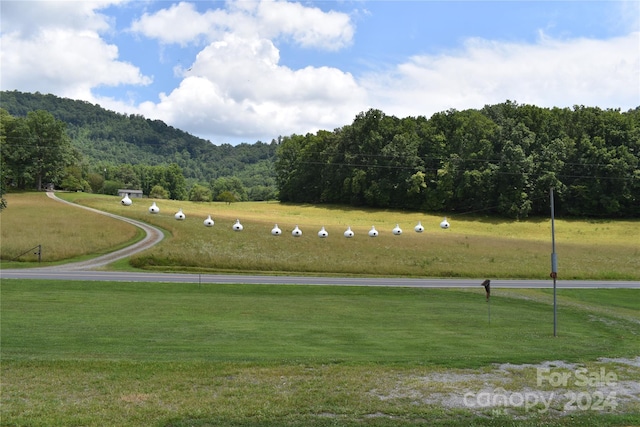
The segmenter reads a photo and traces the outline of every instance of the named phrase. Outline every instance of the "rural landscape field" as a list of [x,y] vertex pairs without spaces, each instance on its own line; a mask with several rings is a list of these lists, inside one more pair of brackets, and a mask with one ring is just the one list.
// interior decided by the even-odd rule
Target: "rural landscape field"
[[[559,333],[554,337],[550,272],[551,232],[548,217],[516,221],[468,215],[449,216],[450,230],[438,227],[444,216],[411,212],[255,202],[229,204],[158,200],[159,215],[149,214],[150,199],[135,200],[131,206],[122,206],[118,197],[80,193],[61,193],[63,199],[152,224],[165,231],[165,239],[155,247],[108,268],[201,273],[247,273],[285,275],[462,278],[478,279],[477,289],[87,282],[3,279],[1,286],[1,346],[2,366],[1,425],[12,426],[396,426],[400,425],[555,426],[640,426],[640,311],[638,289],[558,289]],[[49,199],[44,193],[7,194],[8,208],[1,213],[2,269],[60,265],[117,249],[142,238],[134,226]],[[560,280],[640,280],[640,250],[637,220],[582,220],[557,218],[555,224]],[[485,279],[549,279],[549,289],[493,289],[489,306],[480,282]],[[237,218],[244,224],[242,233],[231,230]],[[323,225],[330,234],[325,240],[316,236]],[[373,225],[381,233],[375,239],[366,235]],[[173,219],[179,208],[187,215],[183,222]],[[275,238],[270,232],[276,223],[284,232]],[[208,214],[216,221],[213,227],[202,226]],[[296,225],[304,232],[298,239],[290,234]],[[41,245],[41,263],[30,248]],[[356,233],[352,239],[342,236],[348,226]],[[419,221],[426,229],[420,234],[412,229]],[[398,224],[404,231],[398,237],[390,231]]]
[[[444,216],[416,212],[282,204],[277,202],[203,203],[169,200],[156,200],[161,212],[153,215],[148,212],[153,200],[141,199],[130,206],[122,206],[118,197],[73,192],[57,193],[59,197],[83,205],[146,222],[165,230],[166,238],[158,246],[131,258],[131,265],[136,268],[201,272],[225,271],[275,273],[331,274],[428,277],[511,278],[547,279],[550,273],[551,227],[549,218],[536,218],[519,221],[490,217],[463,215],[447,217],[452,228],[445,230],[438,227]],[[122,244],[135,236],[135,227],[96,214],[88,215],[99,225],[82,227],[83,212],[48,199],[44,194],[8,195],[9,204],[18,204],[2,213],[2,260],[7,261],[38,243],[43,245],[43,262],[54,262],[106,250],[118,242]],[[640,280],[639,222],[635,220],[582,220],[557,218],[555,230],[560,279]],[[37,258],[32,254],[25,254],[17,264],[3,263],[4,268],[23,265],[36,266]],[[242,233],[233,231],[232,226],[238,218],[244,226]],[[317,238],[317,232],[324,226],[330,235],[325,239]],[[203,227],[203,221],[209,214],[215,222],[213,227]],[[283,232],[281,236],[273,237],[270,232],[276,223]],[[302,237],[294,238],[290,233],[296,225],[302,230]],[[367,234],[373,225],[380,232],[378,237],[370,238]],[[182,208],[186,220],[176,221],[173,215]],[[348,240],[342,235],[349,226],[356,234]],[[419,222],[425,227],[424,233],[416,233],[413,227]],[[393,235],[392,230],[398,224],[403,231],[400,236]]]

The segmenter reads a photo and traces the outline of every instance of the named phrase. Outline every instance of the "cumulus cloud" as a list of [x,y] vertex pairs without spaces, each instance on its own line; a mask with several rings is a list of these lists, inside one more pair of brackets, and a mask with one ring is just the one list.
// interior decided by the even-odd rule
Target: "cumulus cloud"
[[353,40],[354,28],[349,15],[337,12],[324,12],[319,9],[285,1],[249,1],[237,0],[228,2],[225,9],[208,10],[202,13],[198,12],[193,3],[181,2],[154,13],[146,13],[139,19],[132,23],[131,30],[148,37],[157,39],[163,43],[177,43],[183,45],[197,42],[202,39],[210,42],[218,40],[226,33],[233,33],[239,36],[273,39],[280,37],[286,38],[303,47],[336,50],[349,45]]
[[[354,28],[348,15],[334,11],[324,12],[317,8],[306,7],[298,3],[292,3],[281,1],[274,2],[263,2],[257,3],[256,15],[260,28],[260,33],[266,37],[276,37],[280,35],[290,38],[301,46],[335,50],[343,48],[351,44],[354,33]],[[252,3],[240,2],[244,5]]]
[[203,36],[214,39],[225,31],[225,26],[220,24],[224,23],[227,14],[221,10],[210,10],[202,14],[197,11],[193,3],[181,2],[152,14],[146,13],[139,19],[133,22],[130,29],[147,37],[157,39],[164,44],[176,43],[182,45],[196,42]]
[[40,28],[44,26],[63,28],[73,31],[89,30],[94,31],[106,31],[110,26],[108,17],[96,12],[98,10],[109,5],[123,2],[118,0],[83,2],[77,1],[2,1],[2,12],[0,16],[2,26],[2,32],[16,34],[22,37],[27,37],[37,34]]
[[110,28],[109,19],[95,10],[115,2],[61,2],[49,1],[41,2],[2,2],[2,27],[0,61],[2,68],[2,89],[16,89],[33,92],[38,91],[76,99],[93,100],[92,89],[100,85],[113,86],[124,84],[145,85],[152,81],[149,77],[142,75],[138,67],[118,60],[118,47],[105,42],[100,34]]
[[[399,117],[425,115],[453,108],[459,109],[476,108],[510,99],[518,102],[550,107],[571,107],[575,105],[599,106],[603,108],[633,108],[640,104],[640,67],[639,32],[605,40],[581,39],[559,40],[541,35],[537,43],[507,43],[478,39],[467,40],[460,50],[441,54],[416,56],[384,72],[369,73],[358,78],[335,68],[324,67],[293,70],[279,65],[279,52],[270,40],[262,39],[244,39],[229,35],[219,42],[213,43],[200,52],[190,73],[199,79],[187,82],[162,99],[157,105],[149,103],[142,106],[143,114],[159,115],[170,122],[189,129],[196,122],[198,131],[205,135],[216,133],[240,136],[283,135],[335,128],[349,123],[358,112],[374,107]],[[201,98],[203,93],[210,93],[206,99]],[[188,105],[198,106],[190,111]]]
[[351,119],[364,106],[366,95],[351,75],[335,68],[323,67],[311,67],[295,70],[279,65],[279,52],[272,42],[266,39],[248,39],[229,34],[220,41],[212,43],[199,53],[194,64],[178,88],[168,94],[162,94],[158,103],[147,102],[139,106],[144,115],[160,117],[176,126],[191,129],[201,135],[208,135],[213,142],[223,142],[225,136],[252,136],[259,137],[311,132],[335,126]]
[[183,2],[152,14],[146,14],[132,24],[131,30],[165,43],[186,44],[207,41],[188,71],[184,71],[184,80],[170,94],[162,93],[159,102],[145,102],[140,105],[140,112],[146,116],[159,117],[175,126],[184,128],[205,136],[215,142],[224,142],[226,137],[268,138],[286,134],[311,132],[345,123],[367,105],[363,102],[366,96],[351,74],[332,67],[307,67],[295,70],[280,64],[280,51],[273,42],[279,38],[308,49],[334,50],[342,48],[352,43],[354,28],[348,15],[282,1],[231,1],[225,10],[198,12],[193,4]]
[[469,39],[459,51],[443,53],[439,55],[418,55],[384,72],[369,73],[358,82],[371,96],[371,102],[380,106],[385,112],[402,116],[427,114],[452,108],[476,108],[510,99],[518,102],[550,107],[571,107],[575,105],[598,106],[604,108],[632,108],[640,104],[640,32],[603,40],[579,38],[566,40],[554,39],[541,34],[536,44],[499,42],[479,39]]

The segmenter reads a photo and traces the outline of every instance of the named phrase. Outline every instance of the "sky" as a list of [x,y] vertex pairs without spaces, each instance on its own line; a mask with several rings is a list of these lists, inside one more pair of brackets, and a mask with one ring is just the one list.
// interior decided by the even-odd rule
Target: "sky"
[[240,0],[220,1],[154,1],[140,0],[60,1],[0,1],[0,89],[47,94],[87,101],[113,111],[156,119],[217,144],[269,142],[279,137],[335,129],[352,123],[357,114],[373,108],[397,117],[426,116],[452,109],[475,109],[507,101],[544,107],[571,107],[578,105],[626,110],[640,106],[640,0],[578,1],[459,1],[383,1],[379,0],[269,1]]

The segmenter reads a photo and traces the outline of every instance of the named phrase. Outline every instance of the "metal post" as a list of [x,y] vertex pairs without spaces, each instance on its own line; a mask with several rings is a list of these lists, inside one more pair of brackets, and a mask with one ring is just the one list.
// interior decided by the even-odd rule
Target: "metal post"
[[553,280],[553,314],[554,318],[553,323],[553,332],[555,338],[557,335],[557,303],[556,290],[557,268],[557,256],[555,250],[555,243],[554,212],[554,198],[553,187],[550,190],[551,224],[552,243],[551,266],[551,276]]

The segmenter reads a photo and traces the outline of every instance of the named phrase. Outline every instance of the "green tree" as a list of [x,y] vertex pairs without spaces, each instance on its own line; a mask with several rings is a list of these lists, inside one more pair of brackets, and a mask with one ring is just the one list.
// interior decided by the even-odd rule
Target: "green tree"
[[103,175],[93,172],[95,173],[89,173],[87,177],[87,181],[93,193],[99,193],[101,190],[104,184],[105,180]]
[[2,162],[5,169],[5,179],[11,182],[13,186],[23,189],[31,186],[41,190],[46,183],[58,184],[65,174],[64,168],[72,164],[75,159],[71,144],[66,132],[66,123],[57,120],[49,113],[43,110],[29,112],[25,118],[19,118],[9,119],[5,113],[3,118],[4,138],[2,144]]
[[64,190],[75,191],[87,191],[91,190],[91,186],[89,184],[82,176],[82,171],[80,167],[75,165],[73,166],[69,166],[65,168],[65,173],[60,185]]
[[[280,197],[280,200],[285,202],[294,201],[300,201],[299,196],[301,185],[303,171],[302,146],[304,137],[297,135],[283,138],[277,150],[277,159],[275,163],[276,174]],[[217,181],[213,183],[212,188],[214,195],[227,189],[222,186]]]
[[0,212],[7,207],[6,199],[4,198],[5,190],[5,184],[7,172],[7,167],[5,163],[6,135],[5,124],[13,120],[13,119],[6,110],[0,108]]
[[2,131],[1,148],[0,152],[1,156],[1,164],[3,179],[6,184],[19,189],[24,189],[32,185],[33,181],[32,170],[31,166],[33,150],[32,146],[28,142],[28,136],[30,132],[27,122],[24,119],[11,117],[5,110],[0,110],[2,114],[0,122]]
[[249,200],[254,201],[268,201],[277,199],[276,188],[273,186],[266,186],[256,185],[248,188],[248,194]]
[[174,200],[185,200],[187,196],[186,185],[185,178],[180,167],[176,163],[172,163],[165,171],[165,180],[167,184],[166,188],[170,194],[170,198]]
[[5,190],[4,187],[4,180],[1,174],[0,175],[0,211],[4,210],[7,206],[7,203],[5,198],[4,197]]
[[124,184],[120,181],[109,180],[105,180],[103,185],[101,191],[102,194],[113,195],[118,195],[118,190],[121,189],[126,188]]
[[199,202],[207,202],[211,200],[211,190],[205,186],[198,184],[194,184],[191,188],[189,192],[189,200]]
[[233,194],[235,198],[234,202],[235,201],[248,201],[248,196],[246,190],[243,185],[239,178],[235,177],[222,177],[213,181],[211,185],[211,190],[212,196],[214,200],[221,200],[220,198],[221,194],[225,192],[229,192]]
[[535,140],[535,135],[521,122],[516,123],[509,119],[503,127],[501,139],[502,149],[500,155],[500,166],[497,172],[496,192],[498,196],[498,210],[501,214],[512,217],[521,218],[527,217],[532,208],[532,203],[529,196],[531,188],[531,177],[534,167],[532,156],[527,154]]
[[228,204],[230,204],[237,201],[235,194],[230,191],[224,191],[218,195],[216,199],[216,200],[225,202]]
[[140,179],[134,168],[131,164],[122,164],[116,169],[114,177],[116,181],[123,182],[124,188],[131,189],[140,189],[141,185]]
[[281,200],[298,202],[317,203],[325,200],[327,196],[327,175],[326,170],[329,156],[327,151],[335,139],[331,133],[326,131],[320,131],[316,134],[298,135],[283,138],[282,143],[278,148],[275,166]]
[[153,186],[149,193],[149,197],[151,198],[158,199],[168,199],[170,195],[170,194],[163,186],[159,185],[154,185],[156,186]]
[[30,132],[26,136],[25,143],[29,144],[31,149],[30,167],[36,190],[43,190],[43,185],[50,182],[56,184],[61,180],[65,172],[64,168],[73,162],[73,153],[69,139],[65,132],[66,124],[57,120],[49,113],[42,110],[27,113],[26,122]]

